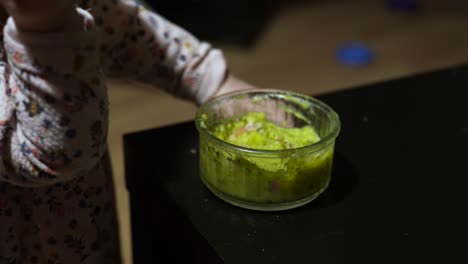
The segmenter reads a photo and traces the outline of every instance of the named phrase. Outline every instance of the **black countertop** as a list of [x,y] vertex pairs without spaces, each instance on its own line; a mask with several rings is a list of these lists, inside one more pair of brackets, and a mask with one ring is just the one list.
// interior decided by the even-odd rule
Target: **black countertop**
[[203,186],[198,173],[198,136],[193,122],[189,122],[125,135],[124,141],[127,184],[130,193],[134,259],[136,264],[169,257],[176,263],[189,260],[193,263],[340,263],[420,263],[424,261],[447,263],[468,263],[468,67],[458,67],[318,96],[337,111],[342,121],[342,131],[337,141],[333,177],[329,188],[320,198],[305,206],[284,212],[259,212],[237,208],[218,199]]

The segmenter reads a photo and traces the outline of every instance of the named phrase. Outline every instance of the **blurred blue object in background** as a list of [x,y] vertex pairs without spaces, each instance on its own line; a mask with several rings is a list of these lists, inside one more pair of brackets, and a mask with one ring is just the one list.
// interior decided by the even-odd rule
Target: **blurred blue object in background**
[[368,46],[363,43],[357,42],[350,42],[344,44],[338,48],[336,56],[340,63],[346,66],[351,67],[360,67],[368,65],[374,61],[374,54],[372,50]]

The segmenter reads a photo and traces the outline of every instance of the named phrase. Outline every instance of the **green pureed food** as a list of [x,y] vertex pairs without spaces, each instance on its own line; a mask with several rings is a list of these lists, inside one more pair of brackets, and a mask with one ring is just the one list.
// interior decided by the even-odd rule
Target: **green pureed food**
[[228,121],[227,123],[216,126],[213,132],[215,136],[222,140],[232,144],[248,148],[262,150],[280,150],[304,147],[305,146],[318,142],[320,138],[312,126],[305,126],[301,128],[288,128],[279,126],[274,123],[267,120],[264,113],[258,112],[253,112],[249,113],[237,120]]
[[[308,151],[307,147],[320,141],[320,137],[312,126],[307,125],[300,128],[289,128],[280,126],[267,120],[264,113],[251,112],[237,119],[227,120],[215,126],[210,133],[227,144],[219,144],[203,137],[200,142],[200,170],[202,179],[211,191],[221,197],[231,201],[237,199],[240,203],[263,204],[276,204],[291,203],[316,197],[326,188],[330,180],[333,155],[333,142],[319,150],[315,149]],[[264,150],[268,153],[262,152],[260,153],[256,150]]]

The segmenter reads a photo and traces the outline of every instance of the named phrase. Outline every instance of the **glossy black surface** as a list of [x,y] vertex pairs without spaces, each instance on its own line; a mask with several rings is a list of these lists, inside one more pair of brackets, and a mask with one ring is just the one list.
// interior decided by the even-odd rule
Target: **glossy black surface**
[[[333,177],[330,187],[320,198],[301,208],[282,212],[265,213],[246,210],[229,205],[213,196],[201,183],[198,173],[198,156],[192,152],[198,148],[197,132],[192,122],[125,135],[126,177],[131,200],[135,264],[143,263],[166,255],[177,261],[183,256],[195,263],[217,263],[216,254],[227,263],[393,263],[435,263],[468,263],[468,90],[468,67],[459,67],[325,95],[318,97],[338,111],[342,121],[342,131],[337,142]],[[166,244],[164,249],[156,242]]]

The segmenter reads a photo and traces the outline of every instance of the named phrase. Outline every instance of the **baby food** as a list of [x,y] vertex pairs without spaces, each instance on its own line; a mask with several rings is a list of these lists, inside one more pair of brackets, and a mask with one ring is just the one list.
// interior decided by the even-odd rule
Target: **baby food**
[[[282,126],[267,120],[264,113],[251,112],[240,117],[222,122],[211,129],[212,135],[225,142],[243,148],[230,147],[213,141],[206,137],[200,137],[200,170],[202,179],[208,187],[216,194],[230,200],[237,200],[243,203],[264,204],[276,204],[289,203],[319,195],[327,186],[330,180],[333,155],[333,142],[318,149],[311,149],[307,147],[321,140],[313,126],[308,125],[298,128],[291,128]],[[256,150],[265,150],[260,153]]]

